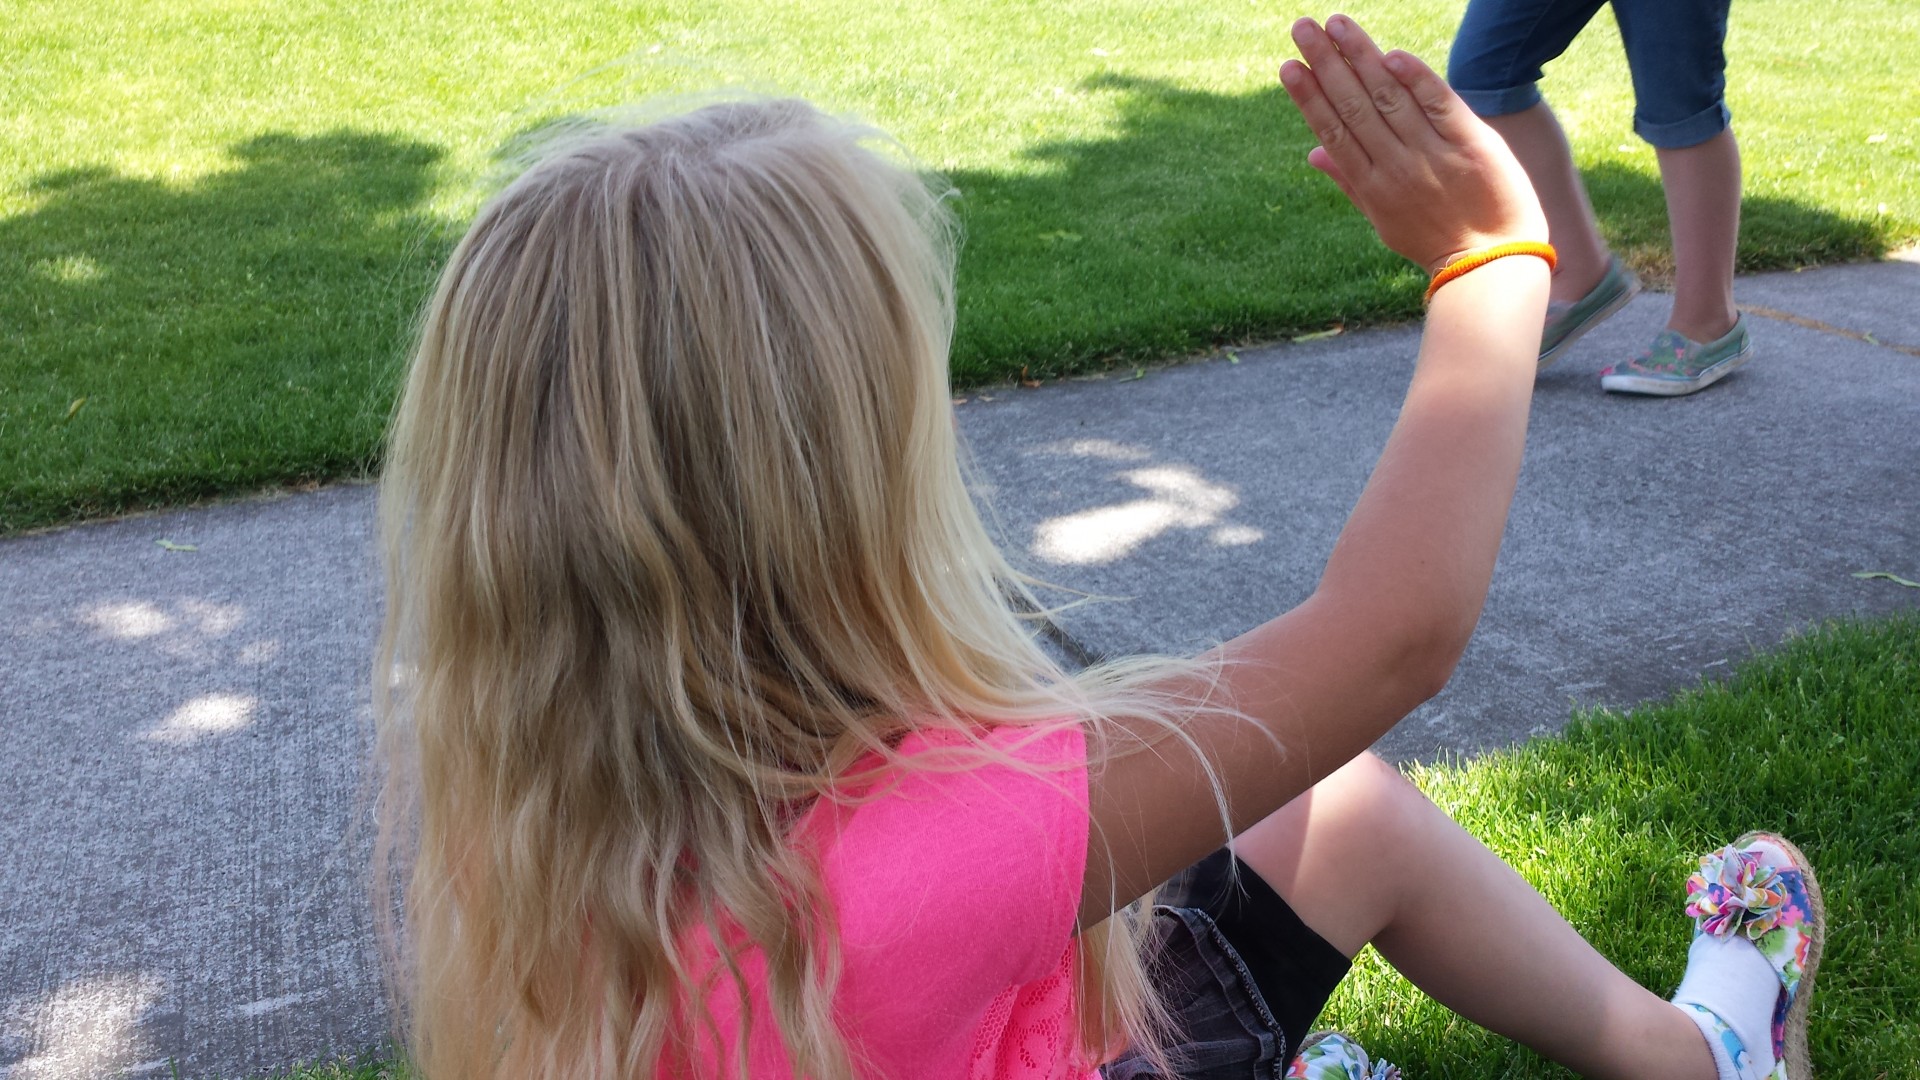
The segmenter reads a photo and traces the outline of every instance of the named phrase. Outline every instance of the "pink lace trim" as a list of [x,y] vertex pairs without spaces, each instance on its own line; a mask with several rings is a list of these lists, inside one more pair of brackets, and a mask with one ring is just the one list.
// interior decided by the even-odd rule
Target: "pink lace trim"
[[1071,942],[1054,971],[1038,981],[1006,989],[990,1006],[976,1034],[968,1080],[1063,1080],[1085,1074],[1085,1070],[1076,1070],[1073,1051],[1075,1016],[1073,993],[1075,952]]

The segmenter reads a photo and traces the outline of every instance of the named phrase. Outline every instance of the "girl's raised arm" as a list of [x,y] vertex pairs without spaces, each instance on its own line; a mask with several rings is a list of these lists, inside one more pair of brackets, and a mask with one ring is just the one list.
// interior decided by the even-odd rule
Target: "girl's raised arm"
[[[1447,284],[1433,296],[1415,372],[1398,421],[1310,599],[1215,651],[1224,671],[1217,685],[1169,688],[1204,698],[1207,704],[1189,728],[1225,790],[1236,835],[1354,757],[1445,684],[1471,635],[1485,598],[1519,469],[1549,281],[1549,265],[1538,257],[1500,258]],[[1382,54],[1353,20],[1336,14],[1325,28],[1303,18],[1292,31],[1306,63],[1287,61],[1280,78],[1320,143],[1308,160],[1338,184],[1392,249],[1433,272],[1468,251],[1511,241],[1545,241],[1546,223],[1527,178],[1502,141],[1424,63],[1403,52]],[[1212,784],[1194,756],[1165,741],[1153,751],[1120,756],[1102,765],[1090,780],[1093,828],[1080,918],[1090,926],[1221,844]]]

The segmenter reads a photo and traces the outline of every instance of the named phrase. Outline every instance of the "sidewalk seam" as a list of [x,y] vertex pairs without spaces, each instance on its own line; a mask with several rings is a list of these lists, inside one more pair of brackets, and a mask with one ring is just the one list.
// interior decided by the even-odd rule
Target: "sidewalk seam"
[[1920,348],[1879,340],[1869,333],[1851,330],[1815,319],[1759,305],[1747,304],[1736,304],[1737,310],[1747,314],[1770,319],[1892,350],[1911,356],[1920,357]]

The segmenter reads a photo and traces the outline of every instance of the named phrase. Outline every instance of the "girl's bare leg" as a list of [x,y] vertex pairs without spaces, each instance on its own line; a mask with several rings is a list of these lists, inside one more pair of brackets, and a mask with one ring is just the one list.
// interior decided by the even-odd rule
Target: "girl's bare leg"
[[1601,235],[1583,182],[1572,159],[1569,144],[1550,107],[1543,101],[1522,112],[1485,118],[1486,123],[1502,136],[1527,173],[1548,220],[1550,240],[1559,256],[1550,291],[1552,301],[1577,302],[1597,285],[1608,268],[1611,255]]
[[1730,127],[1703,143],[1680,149],[1658,149],[1657,153],[1669,214],[1675,262],[1674,307],[1667,326],[1696,342],[1712,342],[1732,329],[1737,316],[1733,296],[1733,277],[1740,216],[1741,164],[1737,142]]
[[1457,1013],[1589,1077],[1646,1080],[1715,1080],[1715,1065],[1701,1033],[1682,1012],[1627,977],[1591,947],[1530,885],[1426,798],[1393,767],[1366,753],[1236,838],[1232,846],[1239,857],[1283,897],[1309,927],[1350,957],[1370,942],[1415,985]]

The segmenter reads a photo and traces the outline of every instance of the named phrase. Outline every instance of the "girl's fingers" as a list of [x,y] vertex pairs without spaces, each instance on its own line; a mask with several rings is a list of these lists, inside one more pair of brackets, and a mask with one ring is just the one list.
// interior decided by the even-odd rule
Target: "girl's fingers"
[[[1384,123],[1368,94],[1324,29],[1311,19],[1303,18],[1293,23],[1292,36],[1307,64],[1319,99],[1338,131],[1333,142],[1328,139],[1316,117],[1310,115],[1307,120],[1323,143],[1341,164],[1347,164],[1341,143],[1351,141],[1366,161],[1397,148],[1399,139]],[[1348,176],[1357,175],[1360,170],[1356,167],[1347,169]]]
[[1421,144],[1434,136],[1434,128],[1405,85],[1388,69],[1381,51],[1359,24],[1348,16],[1334,15],[1328,19],[1326,29],[1382,120],[1404,143]]
[[1315,147],[1309,154],[1307,159],[1310,166],[1323,173],[1358,207],[1359,203],[1352,186],[1333,161],[1324,147]]
[[1293,36],[1307,62],[1287,61],[1280,70],[1283,83],[1321,145],[1309,153],[1308,164],[1329,176],[1367,219],[1389,248],[1428,268],[1446,256],[1494,240],[1547,235],[1544,218],[1527,176],[1502,139],[1469,111],[1463,101],[1425,64],[1401,50],[1384,55],[1349,17],[1334,16],[1330,33],[1306,18],[1294,23]]
[[1424,62],[1412,54],[1395,49],[1383,57],[1383,65],[1408,92],[1437,133],[1450,143],[1465,144],[1472,141],[1480,129],[1479,123],[1453,89]]
[[1363,174],[1372,162],[1324,94],[1314,71],[1298,61],[1289,60],[1282,64],[1280,75],[1283,85],[1325,153],[1349,176]]

